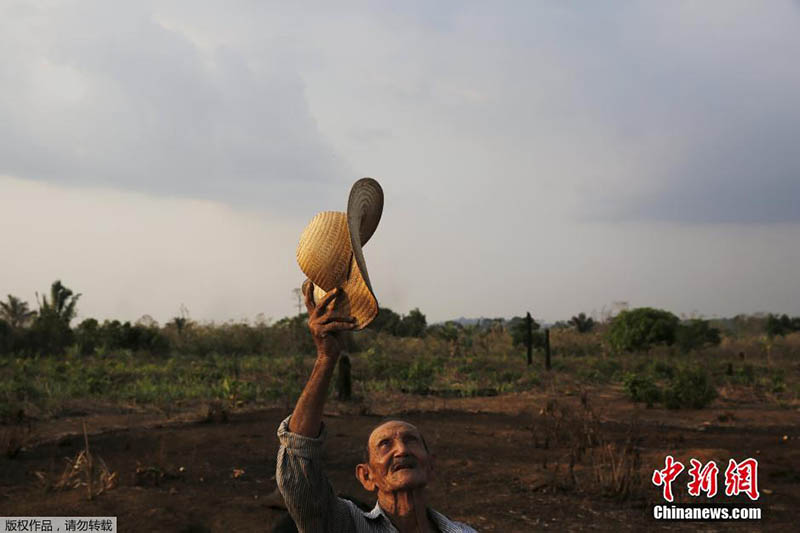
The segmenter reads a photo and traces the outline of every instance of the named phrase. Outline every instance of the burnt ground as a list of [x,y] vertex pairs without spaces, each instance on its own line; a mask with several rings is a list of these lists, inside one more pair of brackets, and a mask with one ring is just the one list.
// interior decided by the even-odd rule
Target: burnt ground
[[[329,475],[337,490],[374,504],[374,499],[360,487],[352,474],[368,431],[386,415],[400,416],[418,425],[436,454],[438,476],[428,491],[432,507],[481,531],[592,530],[626,531],[695,529],[795,531],[800,500],[800,417],[796,409],[718,400],[711,409],[672,411],[634,406],[614,388],[590,390],[588,396],[595,417],[588,430],[578,394],[556,398],[535,392],[488,398],[450,399],[390,396],[366,406],[331,405],[326,421],[329,429],[327,460]],[[235,412],[207,421],[191,411],[170,419],[151,413],[123,413],[93,407],[59,419],[35,422],[33,437],[15,458],[0,457],[0,516],[118,516],[119,531],[265,531],[284,515],[282,511],[269,507],[268,497],[275,488],[276,428],[288,410],[279,408]],[[651,504],[660,501],[660,490],[649,481],[654,469],[663,467],[668,452],[688,464],[688,458],[715,459],[723,472],[728,459],[758,458],[763,521],[759,522],[656,522],[651,518]],[[594,449],[624,450],[627,442],[641,463],[639,480],[628,479],[630,487],[622,500],[593,475],[587,453],[577,459],[572,475],[568,467],[578,434],[593,433]],[[91,451],[119,475],[117,486],[88,501],[85,487],[63,490],[47,489],[61,476],[68,457],[74,458],[84,446],[81,422],[88,424]],[[688,478],[685,471],[674,485],[679,500],[689,501],[684,489]],[[713,503],[732,503],[734,499],[718,496]]]

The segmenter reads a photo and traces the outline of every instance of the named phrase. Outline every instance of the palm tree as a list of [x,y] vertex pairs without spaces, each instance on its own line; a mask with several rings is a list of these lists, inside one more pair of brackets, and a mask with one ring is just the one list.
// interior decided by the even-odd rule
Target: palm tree
[[0,302],[0,318],[7,322],[14,329],[26,327],[36,315],[36,311],[29,310],[28,303],[10,294],[7,295],[8,302]]
[[82,294],[73,294],[73,291],[62,284],[60,280],[56,280],[51,286],[50,295],[50,301],[45,294],[39,302],[40,309],[38,314],[42,317],[52,317],[57,318],[68,325],[76,314],[76,303]]

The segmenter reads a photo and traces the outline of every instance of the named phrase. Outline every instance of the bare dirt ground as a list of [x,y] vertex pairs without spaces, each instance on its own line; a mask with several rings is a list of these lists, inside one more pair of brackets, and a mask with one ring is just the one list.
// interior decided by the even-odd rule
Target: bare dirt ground
[[[631,421],[636,420],[635,448],[641,459],[641,486],[623,503],[601,492],[588,475],[567,476],[569,449],[556,439],[542,446],[543,421],[554,396],[533,392],[487,398],[449,399],[395,395],[357,405],[335,404],[329,405],[327,459],[329,475],[338,491],[374,504],[374,498],[360,488],[353,474],[369,430],[386,415],[399,416],[418,425],[437,456],[438,477],[429,489],[432,507],[481,531],[606,531],[679,530],[796,531],[800,496],[800,415],[797,410],[720,399],[709,409],[673,411],[648,409],[631,404],[619,391],[608,387],[589,390],[588,397],[606,442],[622,442],[631,436]],[[119,531],[268,531],[284,512],[270,507],[267,498],[275,488],[276,427],[288,413],[286,408],[239,411],[204,423],[198,409],[167,418],[162,414],[100,409],[95,406],[55,420],[35,422],[35,437],[15,458],[0,457],[0,516],[118,516]],[[762,522],[657,522],[651,518],[651,504],[661,501],[661,490],[649,481],[654,469],[663,467],[666,453],[688,463],[689,458],[715,459],[723,472],[728,459],[758,458]],[[89,501],[85,487],[59,491],[49,490],[44,486],[62,476],[66,458],[74,458],[84,447],[81,425],[87,421],[91,448],[118,476],[118,485]],[[556,398],[564,413],[581,410],[580,394]],[[679,500],[688,501],[684,488],[688,478],[685,471],[674,485]],[[748,502],[718,496],[713,503]]]

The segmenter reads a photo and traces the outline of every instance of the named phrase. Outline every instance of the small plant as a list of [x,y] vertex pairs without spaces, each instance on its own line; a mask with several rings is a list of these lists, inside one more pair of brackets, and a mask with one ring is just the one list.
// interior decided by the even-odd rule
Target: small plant
[[777,369],[779,370],[774,371],[771,377],[770,382],[770,391],[774,394],[778,394],[786,391],[786,387],[784,377],[784,373],[782,369]]
[[78,453],[75,458],[67,458],[65,469],[59,479],[54,483],[50,483],[46,475],[42,472],[36,472],[37,476],[46,487],[58,490],[74,489],[85,485],[87,492],[87,498],[91,500],[102,493],[117,486],[118,480],[118,474],[110,470],[101,457],[93,455],[90,451],[87,431],[85,422],[83,426],[85,448]]
[[224,423],[228,421],[229,417],[228,411],[221,401],[212,401],[205,407],[205,411],[201,420],[205,423]]
[[649,375],[644,375],[632,373],[627,373],[624,378],[623,383],[625,389],[632,401],[636,403],[645,403],[648,408],[652,408],[657,403],[661,401],[662,391]]
[[746,363],[734,368],[733,373],[730,379],[732,382],[745,385],[750,385],[754,384],[756,380],[755,373],[755,369],[753,365],[748,363]]
[[664,391],[663,396],[666,407],[670,409],[690,408],[700,409],[710,404],[717,396],[717,392],[706,371],[698,367],[687,367],[679,370]]

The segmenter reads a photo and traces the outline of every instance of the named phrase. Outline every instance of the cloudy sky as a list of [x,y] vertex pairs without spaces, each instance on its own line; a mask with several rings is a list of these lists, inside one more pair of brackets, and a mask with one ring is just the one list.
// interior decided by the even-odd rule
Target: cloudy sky
[[31,302],[57,278],[81,294],[79,317],[134,319],[148,313],[163,323],[185,306],[195,320],[253,319],[259,312],[274,319],[297,312],[292,290],[304,280],[293,256],[301,231],[317,211],[345,209],[350,183],[365,175],[378,179],[385,190],[384,218],[364,252],[379,303],[403,313],[418,305],[431,322],[461,316],[513,316],[527,311],[544,320],[564,319],[579,312],[598,312],[618,301],[713,317],[762,311],[800,313],[800,4],[792,1],[438,2],[269,2],[0,0],[0,295],[13,294]]

